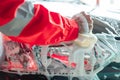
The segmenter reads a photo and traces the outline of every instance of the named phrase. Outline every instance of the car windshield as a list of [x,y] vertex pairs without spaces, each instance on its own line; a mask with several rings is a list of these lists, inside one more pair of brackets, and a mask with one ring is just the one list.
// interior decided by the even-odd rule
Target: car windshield
[[[43,1],[42,4],[43,4],[48,8],[51,10],[61,13],[63,15],[68,16],[70,17],[76,13],[77,13],[83,10],[94,16],[95,18],[94,26],[97,26],[97,29],[94,31],[100,32],[98,31],[103,32],[104,32],[105,28],[107,24],[108,27],[109,24],[109,28],[107,27],[108,31],[105,32],[106,33],[110,33],[111,36],[112,28],[117,34],[117,38],[116,36],[117,44],[115,43],[118,47],[119,46],[119,42],[120,38],[119,39],[120,33],[120,7],[119,3],[120,5],[120,0],[36,0],[39,1]],[[97,74],[98,77],[94,78],[94,80],[120,80],[120,64],[119,60],[120,61],[117,57],[116,55],[116,60],[111,62],[111,61],[107,63],[105,63],[106,66],[99,72]],[[113,42],[108,45],[109,41],[105,42],[104,43],[104,39],[106,41],[108,36],[106,34],[99,33],[101,34],[96,36],[102,41],[103,39],[103,43],[107,45],[109,48],[111,44],[112,48],[113,46],[115,47],[113,43],[114,43],[114,38],[112,37],[114,37],[113,33],[111,37],[109,36],[110,41],[112,40]],[[102,27],[103,28],[102,31],[99,29],[98,28],[98,27]],[[105,35],[107,36],[101,37],[99,36],[101,35]],[[108,55],[112,57],[112,54]],[[120,55],[119,52],[118,50],[118,55]],[[104,23],[108,23],[106,24],[104,26]],[[109,49],[108,52],[110,51]],[[99,21],[100,19],[100,23]],[[97,66],[99,66],[98,64]],[[75,80],[77,80],[76,78]]]

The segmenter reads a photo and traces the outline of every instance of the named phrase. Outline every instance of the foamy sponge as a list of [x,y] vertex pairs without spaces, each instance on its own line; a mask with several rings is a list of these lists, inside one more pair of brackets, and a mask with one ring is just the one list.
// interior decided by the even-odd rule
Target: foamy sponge
[[96,42],[97,42],[97,38],[94,34],[90,33],[86,33],[88,34],[79,34],[78,38],[75,40],[74,41],[75,44],[80,47],[85,48],[93,48]]

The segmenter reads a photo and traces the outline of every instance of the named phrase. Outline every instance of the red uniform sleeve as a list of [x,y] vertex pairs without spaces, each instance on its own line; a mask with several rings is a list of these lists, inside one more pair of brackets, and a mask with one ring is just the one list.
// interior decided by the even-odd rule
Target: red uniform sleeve
[[14,36],[9,36],[11,39],[19,42],[23,42],[28,43],[34,45],[34,44],[37,45],[44,45],[55,44],[66,41],[71,41],[77,38],[78,36],[78,26],[74,20],[66,18],[60,15],[59,13],[51,12],[48,10],[43,6],[39,4],[35,4],[34,7],[34,15],[31,20],[24,28],[20,34],[20,35],[16,37]]
[[9,22],[15,17],[16,13],[16,11],[20,5],[25,1],[23,0],[1,0],[0,3],[0,26],[1,26],[8,23]]

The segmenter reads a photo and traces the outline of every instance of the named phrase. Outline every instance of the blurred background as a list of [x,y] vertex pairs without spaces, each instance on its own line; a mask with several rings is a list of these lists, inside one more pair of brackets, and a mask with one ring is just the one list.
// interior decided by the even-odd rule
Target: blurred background
[[[120,20],[119,16],[120,17],[119,13],[120,15],[120,7],[119,3],[120,5],[120,0],[34,0],[32,1],[37,1],[41,3],[42,4],[43,4],[50,10],[55,11],[61,13],[61,14],[66,16],[70,16],[70,17],[76,13],[80,12],[81,11],[85,11],[91,14],[98,16],[108,17]],[[113,15],[114,13],[114,17]]]

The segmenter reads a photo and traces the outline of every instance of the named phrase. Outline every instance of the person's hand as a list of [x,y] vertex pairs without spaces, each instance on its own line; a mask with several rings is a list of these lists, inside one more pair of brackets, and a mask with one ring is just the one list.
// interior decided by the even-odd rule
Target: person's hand
[[79,13],[74,15],[74,16],[71,18],[75,20],[79,27],[79,33],[88,33],[92,32],[93,28],[93,21],[91,17],[89,17],[91,16],[85,13],[86,12],[81,12]]
[[89,15],[84,12],[80,12],[82,13],[79,13],[73,16],[72,19],[74,19],[78,25],[79,27],[79,35],[77,39],[75,40],[74,41],[74,42],[78,47],[83,48],[87,50],[91,50],[94,46],[97,41],[97,37],[93,34],[92,35],[93,25],[93,21],[90,15]]

